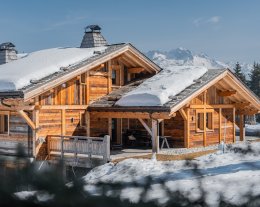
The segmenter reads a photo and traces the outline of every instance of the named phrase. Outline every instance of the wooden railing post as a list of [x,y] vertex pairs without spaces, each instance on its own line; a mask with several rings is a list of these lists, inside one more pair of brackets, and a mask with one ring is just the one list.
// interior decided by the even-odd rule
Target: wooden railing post
[[104,142],[103,140],[104,146],[104,155],[103,157],[105,162],[108,162],[110,159],[110,137],[109,135],[105,135],[104,138]]
[[77,147],[78,137],[77,137],[75,138],[74,139],[74,156],[76,160],[77,157]]
[[47,142],[47,151],[48,159],[50,159],[50,154],[51,150],[50,147],[51,145],[50,144],[51,140],[51,136],[48,135],[46,138]]
[[90,159],[92,156],[92,140],[90,139],[89,138],[87,142],[88,144],[88,155]]
[[63,147],[64,142],[64,138],[65,137],[61,136],[61,159],[63,159],[64,155],[64,145]]

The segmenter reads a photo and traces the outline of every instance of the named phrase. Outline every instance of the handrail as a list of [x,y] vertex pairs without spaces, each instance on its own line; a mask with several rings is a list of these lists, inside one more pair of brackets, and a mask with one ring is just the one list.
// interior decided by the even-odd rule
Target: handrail
[[64,157],[64,153],[73,153],[75,158],[80,154],[86,155],[90,158],[94,155],[100,155],[102,156],[104,161],[106,162],[110,160],[110,136],[107,135],[103,137],[95,137],[75,136],[71,136],[53,135],[49,135],[47,136],[47,140],[48,156],[50,157],[51,152],[60,152],[61,158],[62,160]]

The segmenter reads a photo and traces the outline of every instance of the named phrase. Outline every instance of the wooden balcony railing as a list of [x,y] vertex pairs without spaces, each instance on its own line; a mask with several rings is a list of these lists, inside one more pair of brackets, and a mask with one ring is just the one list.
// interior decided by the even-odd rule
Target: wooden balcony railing
[[48,135],[47,140],[48,154],[49,158],[52,153],[56,153],[60,154],[61,158],[62,159],[63,159],[65,154],[68,154],[73,156],[76,158],[81,155],[86,156],[90,158],[93,156],[102,156],[105,163],[106,162],[110,160],[110,136],[107,135],[103,137],[95,137],[73,136],[68,136]]

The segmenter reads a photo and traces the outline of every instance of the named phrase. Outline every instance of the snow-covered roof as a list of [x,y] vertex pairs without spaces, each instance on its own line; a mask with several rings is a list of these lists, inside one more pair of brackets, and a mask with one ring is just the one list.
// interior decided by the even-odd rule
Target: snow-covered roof
[[194,66],[170,66],[172,67],[167,67],[163,70],[154,76],[148,79],[141,84],[135,89],[126,94],[119,100],[116,103],[117,106],[161,106],[171,100],[174,96],[178,94],[186,88],[193,84],[195,80],[196,80],[203,76],[208,70],[206,67]]
[[103,47],[87,48],[55,48],[42,50],[30,53],[27,55],[17,60],[0,66],[0,91],[4,92],[7,91],[15,91],[21,89],[26,86],[32,83],[32,81],[36,81],[47,76],[57,72],[62,69],[79,63],[96,55],[97,55],[97,52],[103,52],[107,47]]

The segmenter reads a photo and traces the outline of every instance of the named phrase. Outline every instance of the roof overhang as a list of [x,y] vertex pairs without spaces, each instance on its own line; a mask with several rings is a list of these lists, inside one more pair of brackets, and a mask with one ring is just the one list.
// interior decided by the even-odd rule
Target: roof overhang
[[37,86],[32,88],[26,89],[23,91],[24,95],[24,98],[25,102],[51,89],[56,87],[85,72],[100,65],[101,64],[108,61],[109,60],[117,57],[127,52],[138,58],[142,63],[148,67],[156,73],[160,71],[161,69],[160,67],[153,62],[138,50],[130,44],[125,44],[124,46],[117,49],[105,55],[101,55],[100,58],[98,58],[90,63],[82,66],[74,70],[72,70],[64,74],[60,77],[50,80],[42,84],[37,85]]
[[254,107],[258,114],[260,111],[260,102],[259,97],[255,94],[234,75],[231,71],[227,69],[208,83],[200,88],[189,96],[188,96],[180,102],[172,107],[171,108],[171,113],[174,113],[182,108],[186,105],[193,99],[212,86],[216,84],[220,81],[223,80],[227,80],[229,87],[237,91],[238,96],[242,99],[245,100],[250,103],[251,106]]

